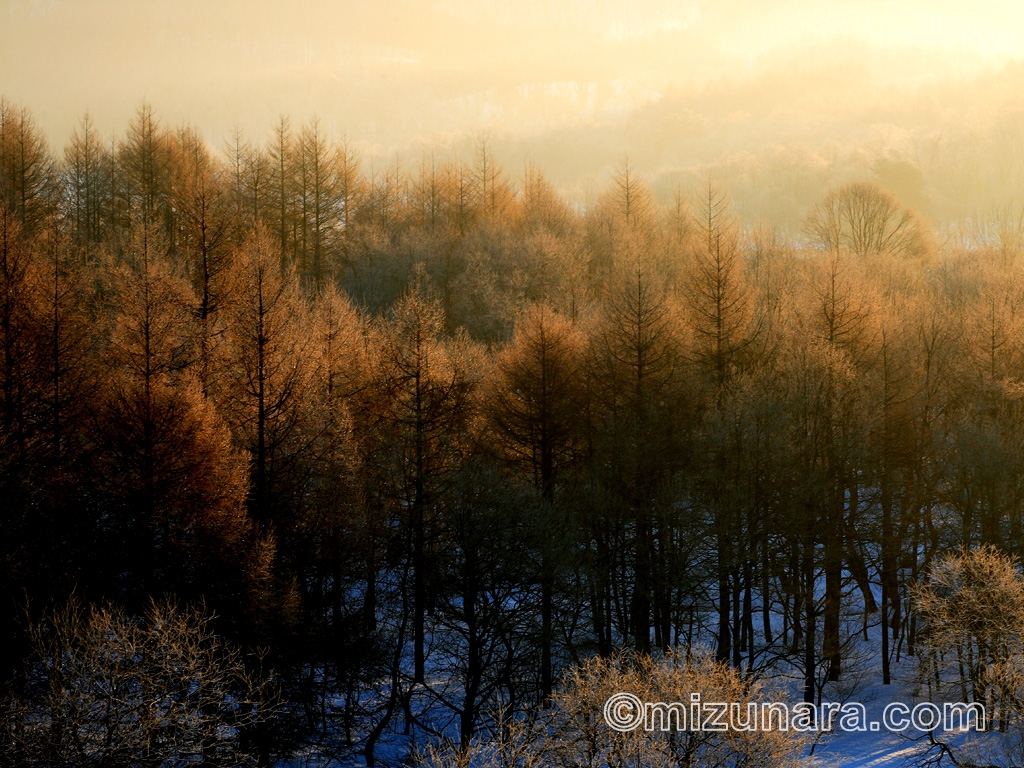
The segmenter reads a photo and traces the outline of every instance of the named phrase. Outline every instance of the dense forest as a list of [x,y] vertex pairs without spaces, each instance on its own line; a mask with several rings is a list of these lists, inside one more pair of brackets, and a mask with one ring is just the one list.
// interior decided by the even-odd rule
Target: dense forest
[[[932,674],[1010,721],[1020,708],[992,673],[1013,643],[972,628],[967,669],[942,654],[939,597],[956,592],[971,547],[998,564],[1024,552],[1024,224],[1007,209],[937,231],[911,207],[868,179],[837,186],[817,201],[795,233],[740,219],[715,179],[659,200],[625,161],[591,206],[568,203],[535,166],[510,175],[481,139],[471,164],[436,160],[372,170],[314,119],[300,126],[283,117],[260,144],[239,133],[214,150],[191,128],[167,129],[145,103],[120,137],[104,139],[86,115],[64,149],[52,151],[27,109],[0,100],[0,497],[2,506],[3,764],[271,764],[300,756],[319,764],[357,762],[396,762],[395,733],[410,752],[449,740],[463,749],[582,690],[596,664],[639,675],[624,659],[692,658],[723,686],[787,675],[806,702],[843,677],[852,648],[877,627],[882,683],[896,658],[930,657]],[[758,764],[791,765],[791,753],[761,744]],[[144,699],[154,690],[166,716],[146,720]],[[955,571],[944,592],[927,593],[927,584]],[[674,764],[712,765],[695,750]]]

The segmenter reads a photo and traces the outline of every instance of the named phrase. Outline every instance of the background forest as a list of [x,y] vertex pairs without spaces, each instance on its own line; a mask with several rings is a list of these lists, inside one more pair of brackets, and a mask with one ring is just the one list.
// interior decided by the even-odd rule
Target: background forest
[[[913,166],[878,158],[872,173],[825,190],[792,230],[740,218],[714,177],[658,198],[625,160],[589,206],[566,201],[536,166],[511,175],[481,139],[469,164],[436,159],[368,170],[349,144],[337,141],[314,119],[299,126],[282,117],[261,145],[238,133],[215,151],[192,128],[165,128],[146,103],[112,143],[85,117],[62,150],[52,152],[28,110],[0,100],[0,467],[4,765],[133,760],[139,765],[271,763],[280,759],[380,762],[448,738],[465,748],[570,695],[595,696],[591,680],[639,673],[616,653],[629,648],[641,659],[690,652],[708,682],[742,697],[762,675],[788,676],[805,701],[818,701],[824,684],[842,680],[853,645],[878,625],[881,680],[901,656],[924,658],[936,694],[987,702],[1004,725],[1017,717],[1016,680],[1000,663],[1013,656],[1022,631],[972,627],[943,646],[942,599],[963,586],[967,549],[985,544],[981,566],[1008,579],[1002,607],[1017,610],[1011,557],[1024,551],[1024,213],[1004,205],[934,226],[915,211]],[[759,764],[791,764],[793,747],[759,745]],[[971,664],[946,669],[952,647],[971,650]],[[710,765],[696,745],[673,763]]]

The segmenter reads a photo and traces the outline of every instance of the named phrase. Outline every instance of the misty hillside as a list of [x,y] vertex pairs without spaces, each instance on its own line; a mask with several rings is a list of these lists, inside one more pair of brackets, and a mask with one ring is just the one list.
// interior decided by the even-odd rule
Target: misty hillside
[[[0,27],[0,93],[29,104],[49,136],[63,142],[87,109],[106,136],[124,125],[142,99],[151,101],[170,124],[194,123],[215,147],[239,127],[259,142],[281,111],[303,120],[317,114],[330,134],[356,142],[366,159],[417,163],[428,146],[467,161],[479,137],[488,136],[499,159],[511,170],[531,161],[543,167],[557,187],[580,199],[604,182],[626,154],[662,195],[680,173],[699,176],[722,165],[749,165],[748,175],[781,152],[811,152],[819,164],[850,153],[914,162],[935,186],[932,213],[941,220],[970,213],[954,199],[980,161],[964,154],[1011,151],[998,131],[1019,112],[1020,71],[1011,54],[1021,45],[1014,11],[992,3],[973,4],[970,13],[957,3],[642,3],[626,12],[614,3],[548,3],[398,2],[372,6],[316,4],[251,14],[235,2],[178,6],[173,13],[146,4],[109,2],[87,4],[7,0],[7,23]],[[749,205],[751,216],[779,217],[755,198]],[[999,199],[1020,196],[1013,183],[1000,182]],[[829,182],[844,180],[848,171],[832,168]],[[798,212],[775,223],[793,224],[807,209]],[[745,191],[733,191],[745,211]]]

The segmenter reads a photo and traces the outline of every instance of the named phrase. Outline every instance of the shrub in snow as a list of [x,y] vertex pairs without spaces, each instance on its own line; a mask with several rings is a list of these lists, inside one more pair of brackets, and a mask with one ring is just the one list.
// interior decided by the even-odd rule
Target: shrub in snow
[[35,766],[64,765],[119,765],[168,767],[191,764],[244,765],[251,761],[245,741],[269,711],[270,686],[249,674],[240,653],[224,644],[211,629],[209,619],[199,609],[180,609],[166,601],[151,604],[142,617],[134,618],[113,607],[82,608],[74,603],[30,628],[31,658],[18,685],[5,696],[1,712],[4,743],[0,765]]
[[941,697],[984,703],[992,721],[1002,729],[1021,712],[1021,693],[1024,689],[1024,584],[1015,559],[990,546],[971,550],[963,549],[939,557],[931,566],[927,579],[914,593],[917,609],[926,624],[921,640],[922,679]]
[[533,768],[538,765],[559,768],[629,768],[743,766],[762,768],[799,765],[810,735],[793,729],[741,730],[731,725],[723,731],[688,728],[680,729],[664,710],[649,717],[650,731],[643,725],[631,731],[617,731],[610,727],[604,717],[605,704],[613,694],[631,693],[641,702],[681,702],[687,711],[674,716],[689,717],[695,694],[703,704],[722,702],[736,705],[740,719],[747,717],[748,705],[786,700],[783,694],[760,681],[746,680],[732,667],[716,662],[711,655],[700,651],[689,655],[681,651],[658,657],[620,653],[607,658],[592,658],[566,673],[550,707],[531,718],[499,722],[498,733],[476,740],[464,751],[452,744],[426,750],[419,764],[433,768]]

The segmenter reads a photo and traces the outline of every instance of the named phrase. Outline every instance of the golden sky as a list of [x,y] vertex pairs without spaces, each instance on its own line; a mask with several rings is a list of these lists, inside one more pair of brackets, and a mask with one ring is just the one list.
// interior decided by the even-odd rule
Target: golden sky
[[[525,0],[305,0],[287,3],[250,0],[0,0],[0,95],[29,108],[54,144],[61,145],[86,109],[104,132],[121,133],[140,101],[148,100],[166,124],[193,123],[217,146],[238,126],[260,140],[282,112],[300,122],[317,113],[329,131],[349,138],[382,155],[472,134],[538,135],[567,126],[626,120],[664,99],[691,100],[697,107],[672,111],[678,121],[698,120],[716,108],[741,119],[751,102],[769,101],[814,123],[836,89],[818,81],[834,78],[845,103],[868,104],[885,88],[925,87],[938,80],[962,81],[986,70],[1017,66],[1024,54],[1024,3],[989,0]],[[712,100],[710,91],[733,94]]]

